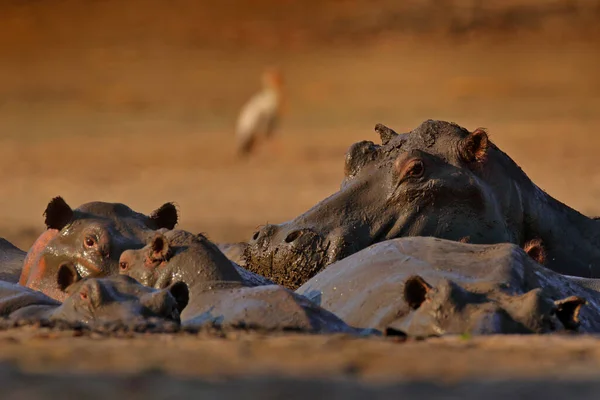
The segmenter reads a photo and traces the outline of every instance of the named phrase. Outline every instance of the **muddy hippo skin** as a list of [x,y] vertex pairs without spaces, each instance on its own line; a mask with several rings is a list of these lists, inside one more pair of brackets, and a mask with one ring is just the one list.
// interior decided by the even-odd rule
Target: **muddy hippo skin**
[[134,211],[125,205],[118,203],[94,202],[87,203],[74,210],[59,196],[50,201],[44,213],[47,230],[37,240],[27,254],[19,283],[23,285],[43,292],[56,299],[62,300],[66,297],[64,289],[72,283],[61,279],[62,286],[56,280],[59,271],[66,271],[63,266],[77,273],[65,275],[74,277],[75,281],[87,277],[100,277],[118,273],[118,261],[121,254],[125,249],[141,248],[156,230],[163,228],[171,229],[176,225],[178,218],[177,210],[172,203],[166,203],[148,216]]
[[226,258],[217,247],[202,235],[196,235],[180,230],[157,232],[146,248],[135,250],[128,250],[122,253],[120,260],[120,273],[133,277],[143,284],[157,288],[164,288],[175,282],[183,282],[188,285],[190,300],[182,315],[183,324],[190,326],[201,326],[206,324],[222,326],[236,326],[241,325],[266,329],[291,329],[312,332],[331,332],[370,333],[351,328],[334,315],[287,289],[273,284],[261,277],[252,275]]
[[180,323],[180,314],[187,304],[188,298],[187,286],[182,283],[177,283],[164,290],[157,290],[143,286],[131,278],[117,275],[105,278],[89,278],[79,281],[68,288],[69,295],[62,304],[58,301],[47,296],[42,293],[17,284],[6,282],[0,282],[0,316],[22,320],[39,320],[62,321],[89,325],[115,323],[129,324],[151,318]]
[[352,145],[346,155],[345,174],[340,190],[295,219],[279,225],[267,225],[255,232],[245,252],[246,268],[292,288],[299,286],[326,266],[375,243],[398,237],[417,236],[430,236],[457,241],[466,239],[473,244],[513,243],[522,246],[531,238],[542,238],[548,251],[548,267],[558,272],[583,277],[600,277],[600,226],[597,221],[581,214],[556,200],[539,189],[512,160],[492,143],[483,128],[470,132],[454,123],[428,120],[409,133],[399,134],[382,125],[375,126],[382,139],[381,146],[367,140]]
[[248,244],[245,242],[240,242],[236,243],[214,243],[224,255],[229,259],[234,262],[238,265],[244,267],[246,260],[244,254],[246,248]]
[[127,250],[121,254],[119,265],[119,272],[130,276],[147,286],[159,288],[167,287],[171,282],[183,281],[190,285],[211,285],[217,282],[236,282],[246,286],[268,285],[273,283],[263,277],[245,270],[231,261],[220,251],[218,247],[201,234],[194,234],[181,230],[163,230],[156,232],[146,246],[137,250]]
[[243,326],[271,330],[291,330],[312,333],[345,333],[359,335],[380,335],[379,331],[372,329],[358,329],[348,325],[335,315],[310,301],[304,297],[278,285],[251,287],[236,287],[216,286],[210,289],[199,290],[190,286],[190,305],[184,311],[182,318],[183,326],[202,326],[207,324],[225,327],[232,326]]
[[11,243],[0,237],[0,281],[4,281],[8,282],[17,283],[21,274],[24,260],[26,255],[26,253],[15,246]]
[[395,239],[376,244],[331,265],[299,288],[297,292],[335,314],[352,326],[400,331],[411,336],[426,336],[450,334],[537,333],[579,329],[584,332],[600,332],[600,297],[598,292],[582,286],[570,278],[547,269],[537,263],[515,244],[475,245],[429,237],[412,237]]

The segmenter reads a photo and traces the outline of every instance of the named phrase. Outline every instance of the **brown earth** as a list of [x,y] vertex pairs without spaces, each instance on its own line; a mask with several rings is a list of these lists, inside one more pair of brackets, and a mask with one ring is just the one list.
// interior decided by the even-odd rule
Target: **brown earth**
[[[168,7],[158,1],[46,1],[4,1],[0,7],[0,235],[26,249],[43,229],[42,213],[51,196],[62,195],[73,207],[91,200],[120,201],[146,213],[166,201],[177,201],[182,217],[180,228],[205,232],[215,241],[245,240],[259,224],[281,222],[299,214],[337,189],[342,177],[342,156],[356,140],[376,140],[373,126],[379,121],[403,132],[430,118],[454,121],[470,129],[487,127],[493,140],[518,162],[538,185],[555,197],[587,215],[600,214],[600,165],[596,160],[600,147],[600,44],[597,24],[599,1],[489,1],[478,10],[468,1],[422,2],[369,1],[235,2],[172,1]],[[159,338],[97,340],[85,351],[91,339],[3,340],[3,357],[28,360],[42,369],[60,369],[73,356],[85,365],[112,368],[124,359],[133,371],[168,356],[163,343],[190,354],[176,369],[188,369],[192,355],[218,363],[204,371],[225,375],[245,372],[234,364],[269,371],[317,372],[320,377],[372,365],[372,376],[442,378],[453,377],[451,365],[462,365],[459,376],[532,376],[546,378],[568,370],[599,372],[594,339],[496,338],[447,347],[444,341],[400,345],[377,341],[343,341],[314,337],[253,338],[213,341]],[[289,107],[276,143],[265,143],[254,157],[244,163],[233,158],[232,131],[238,109],[257,87],[262,67],[272,64],[281,65],[286,76]],[[359,367],[347,367],[338,357],[355,360]],[[62,353],[63,361],[54,364],[52,352]],[[108,363],[89,362],[101,353]]]

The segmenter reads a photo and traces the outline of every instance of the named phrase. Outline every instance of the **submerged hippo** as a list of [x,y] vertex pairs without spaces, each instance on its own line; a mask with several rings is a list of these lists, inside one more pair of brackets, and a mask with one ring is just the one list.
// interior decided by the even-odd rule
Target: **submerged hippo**
[[[76,280],[87,277],[100,277],[118,273],[118,261],[122,252],[127,249],[142,247],[154,231],[162,228],[171,229],[178,223],[178,211],[172,202],[164,204],[148,216],[134,211],[126,205],[118,203],[94,202],[87,203],[74,210],[59,196],[50,201],[44,213],[47,231],[41,235],[28,252],[19,281],[22,285],[41,291],[54,298],[61,300],[66,297],[65,288],[74,282],[68,281],[71,277]],[[68,269],[77,273],[60,276],[59,271]],[[56,276],[62,278],[57,281]]]
[[244,270],[228,260],[218,247],[201,235],[195,235],[184,231],[174,230],[156,234],[145,248],[134,250],[126,250],[120,257],[120,272],[136,279],[143,284],[157,288],[164,288],[176,282],[184,282],[189,288],[189,304],[182,313],[182,319],[185,325],[194,326],[213,324],[224,326],[234,326],[241,325],[266,329],[291,329],[312,332],[332,332],[365,333],[371,332],[351,328],[333,314],[312,303],[305,298],[283,287],[262,281],[262,285],[250,287],[249,284],[255,284],[256,277],[250,276],[250,283]]
[[22,271],[23,264],[26,254],[27,253],[18,248],[8,241],[0,237],[0,281],[5,281],[14,283],[18,282]]
[[[547,269],[528,256],[524,250],[513,244],[477,245],[428,237],[412,237],[395,239],[376,244],[331,265],[300,287],[297,292],[334,313],[350,325],[383,330],[392,329],[413,336],[425,336],[451,334],[538,333],[578,329],[584,332],[600,332],[600,297],[598,292],[581,286],[582,277],[575,280]],[[597,286],[597,280],[592,279],[592,287]]]
[[188,296],[187,286],[182,283],[177,283],[164,290],[158,290],[146,287],[128,277],[118,275],[105,278],[89,278],[79,281],[68,289],[69,295],[62,304],[58,301],[47,296],[42,293],[17,284],[5,282],[0,282],[0,316],[14,319],[62,321],[73,323],[80,323],[88,325],[114,323],[128,324],[150,318],[157,318],[176,323],[180,323],[180,314],[187,304]]
[[345,174],[340,190],[293,220],[279,225],[265,225],[253,235],[245,250],[246,268],[291,288],[296,288],[327,266],[375,243],[394,238],[412,236],[431,236],[455,241],[466,240],[475,244],[512,243],[521,246],[533,238],[540,238],[546,246],[549,268],[561,273],[585,277],[600,277],[600,226],[597,221],[583,215],[546,194],[531,181],[515,162],[492,143],[483,128],[471,132],[453,123],[428,120],[409,133],[399,134],[382,125],[376,125],[383,144],[364,141],[352,145],[346,155]]

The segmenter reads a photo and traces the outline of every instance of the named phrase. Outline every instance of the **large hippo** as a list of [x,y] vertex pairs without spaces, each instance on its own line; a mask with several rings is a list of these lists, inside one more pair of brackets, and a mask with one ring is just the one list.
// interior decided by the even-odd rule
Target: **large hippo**
[[18,282],[22,271],[23,264],[26,254],[27,253],[18,248],[8,241],[6,239],[0,238],[0,281],[5,281],[14,283]]
[[159,290],[146,287],[129,277],[117,275],[104,278],[88,278],[78,281],[68,289],[69,295],[62,303],[39,292],[17,284],[0,281],[0,316],[18,320],[40,320],[59,321],[89,325],[116,323],[128,325],[151,318],[157,318],[179,324],[181,312],[188,303],[188,289],[184,283],[176,283],[165,289]]
[[600,293],[590,288],[598,287],[598,280],[591,279],[587,289],[580,284],[585,278],[572,278],[552,271],[540,265],[521,248],[513,244],[476,245],[429,237],[412,237],[394,239],[373,245],[329,266],[299,288],[297,292],[332,312],[351,325],[364,328],[391,329],[413,336],[426,336],[450,334],[543,333],[561,330],[579,330],[585,332],[600,332]]
[[254,233],[245,250],[246,268],[292,288],[298,287],[328,265],[375,243],[394,238],[412,236],[431,236],[455,241],[466,240],[473,244],[513,243],[519,246],[534,238],[542,240],[547,250],[548,267],[558,272],[585,277],[600,277],[600,226],[598,222],[576,211],[553,198],[536,186],[513,160],[492,143],[483,128],[471,132],[453,123],[428,120],[409,133],[399,134],[382,125],[376,125],[383,144],[364,141],[352,145],[346,155],[345,174],[340,190],[293,220],[279,225],[266,225]]
[[183,324],[189,326],[215,325],[224,326],[237,326],[241,325],[271,330],[290,329],[311,332],[376,333],[351,328],[337,317],[301,296],[281,286],[270,284],[255,286],[252,278],[249,283],[244,277],[243,270],[228,260],[218,247],[201,235],[196,235],[183,231],[173,230],[156,234],[143,249],[124,251],[120,259],[120,272],[136,279],[143,284],[159,289],[170,286],[175,282],[184,282],[189,288],[189,303],[182,314]]
[[[100,277],[118,273],[118,261],[122,252],[127,249],[142,247],[155,231],[162,228],[171,229],[178,223],[178,213],[174,204],[167,202],[149,215],[140,214],[122,203],[92,202],[84,204],[74,210],[59,196],[50,201],[44,213],[47,230],[36,241],[27,254],[19,283],[30,288],[42,291],[51,297],[62,300],[66,297],[65,288],[72,284],[71,278],[77,280],[87,277]],[[76,273],[66,273],[67,269]]]

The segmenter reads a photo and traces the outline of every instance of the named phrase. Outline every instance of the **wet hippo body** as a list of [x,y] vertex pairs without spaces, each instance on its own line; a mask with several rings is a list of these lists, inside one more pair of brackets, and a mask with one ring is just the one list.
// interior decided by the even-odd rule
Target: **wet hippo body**
[[[381,329],[392,328],[410,335],[421,336],[469,333],[474,334],[497,333],[542,333],[565,329],[570,330],[578,328],[584,332],[600,332],[600,297],[598,292],[580,285],[582,278],[575,280],[547,269],[537,263],[520,248],[514,244],[476,245],[428,237],[412,237],[395,239],[376,244],[331,265],[300,287],[297,292],[335,314],[351,326]],[[591,287],[597,286],[597,280],[591,280]]]
[[120,273],[133,277],[145,285],[157,288],[166,287],[174,282],[184,282],[190,289],[190,302],[181,315],[185,325],[200,326],[207,324],[223,326],[243,325],[265,329],[292,329],[311,332],[345,332],[356,333],[360,331],[351,328],[333,314],[315,305],[302,296],[249,273],[227,259],[217,246],[210,242],[206,237],[179,230],[157,232],[145,248],[134,250],[126,250],[120,257]]
[[0,316],[5,317],[18,317],[22,315],[30,315],[39,319],[43,317],[49,317],[51,312],[60,306],[60,302],[47,296],[42,293],[12,282],[0,281]]
[[63,303],[49,297],[40,292],[19,285],[6,282],[0,282],[0,315],[12,319],[61,321],[88,325],[114,323],[130,324],[136,321],[140,322],[149,318],[160,319],[180,324],[180,312],[187,306],[188,294],[187,287],[182,283],[175,284],[165,290],[157,290],[143,286],[130,277],[116,275],[106,278],[90,278],[79,281],[68,289],[69,294]]
[[[23,285],[43,292],[54,298],[61,300],[65,298],[65,288],[73,283],[63,279],[55,280],[60,270],[65,271],[64,277],[73,277],[77,280],[87,277],[100,277],[118,273],[118,260],[124,249],[141,248],[156,230],[163,228],[171,229],[177,224],[178,214],[173,203],[166,203],[148,216],[134,211],[124,204],[116,203],[95,202],[87,203],[74,210],[61,198],[57,197],[49,203],[44,214],[47,231],[41,235],[28,252],[19,282]],[[69,269],[77,273],[65,273]]]
[[363,334],[367,333],[378,334],[378,331],[352,328],[334,314],[318,306],[304,297],[278,285],[272,285],[252,287],[232,287],[215,285],[214,287],[201,289],[190,287],[193,300],[182,315],[183,325],[188,326],[202,326],[207,324],[226,327],[231,326],[240,326],[255,327],[268,330],[293,330],[316,333],[342,333]]
[[25,252],[15,246],[11,243],[0,237],[0,281],[10,282],[14,283],[18,282],[22,271],[23,263],[27,252]]
[[246,261],[244,256],[245,250],[248,244],[244,242],[240,242],[236,243],[214,243],[224,255],[229,259],[234,262],[239,266],[244,266]]
[[600,277],[600,226],[598,222],[566,206],[545,193],[532,182],[514,161],[492,143],[483,128],[471,132],[453,123],[428,120],[409,133],[399,134],[382,125],[375,127],[381,137],[381,146],[367,140],[352,145],[346,154],[345,175],[340,190],[293,220],[279,225],[266,225],[254,233],[245,251],[246,268],[291,288],[297,288],[328,265],[376,243],[399,237],[429,236],[456,241],[464,240],[476,244],[513,243],[521,247],[534,237],[542,240],[547,250],[547,267],[563,274],[594,278]]

